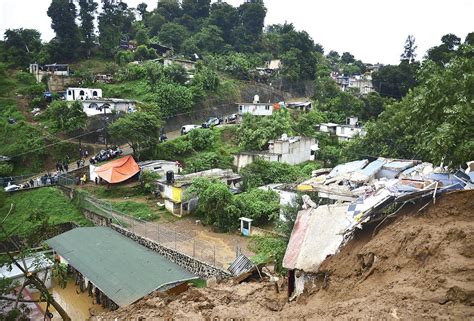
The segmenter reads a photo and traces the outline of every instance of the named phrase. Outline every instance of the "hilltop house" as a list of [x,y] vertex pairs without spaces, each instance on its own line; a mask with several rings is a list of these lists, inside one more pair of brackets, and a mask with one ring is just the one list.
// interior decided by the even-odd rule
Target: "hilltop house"
[[362,95],[366,95],[374,90],[372,83],[372,78],[370,74],[362,75],[358,75],[350,76],[340,75],[336,72],[332,72],[331,76],[336,82],[342,91],[347,91],[351,88],[355,88],[358,93]]
[[36,63],[33,64],[30,64],[29,69],[30,73],[34,75],[37,82],[41,82],[43,77],[46,76],[53,76],[51,75],[68,77],[70,74],[69,64],[54,64],[40,65]]
[[242,177],[236,174],[230,169],[221,169],[217,168],[200,172],[184,175],[174,175],[173,171],[168,171],[165,178],[159,179],[157,182],[158,191],[163,199],[166,209],[175,215],[181,217],[190,213],[196,208],[198,202],[197,198],[187,199],[185,195],[185,191],[192,183],[194,179],[203,177],[205,178],[218,180],[227,184],[232,190],[238,190]]
[[82,100],[95,99],[102,98],[102,91],[101,89],[81,88],[75,88],[71,87],[66,89],[66,91],[64,95],[65,100],[68,101]]
[[239,170],[255,161],[258,158],[268,161],[287,163],[292,165],[301,163],[310,160],[314,160],[315,154],[319,149],[318,144],[315,138],[295,136],[297,137],[288,137],[284,134],[280,139],[269,141],[269,149],[266,151],[256,151],[244,152],[234,155],[234,165]]

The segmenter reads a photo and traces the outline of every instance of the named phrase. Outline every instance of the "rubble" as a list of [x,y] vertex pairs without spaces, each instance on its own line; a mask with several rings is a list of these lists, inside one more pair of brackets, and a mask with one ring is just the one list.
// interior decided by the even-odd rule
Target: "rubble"
[[433,203],[422,211],[422,215],[417,214],[420,204],[408,204],[391,220],[377,228],[378,224],[369,224],[363,229],[356,229],[353,238],[337,253],[325,259],[319,267],[320,272],[314,278],[312,284],[295,301],[289,302],[285,283],[278,283],[277,290],[274,282],[249,282],[236,285],[229,281],[199,289],[193,288],[177,296],[162,298],[156,295],[152,295],[128,307],[94,317],[94,320],[136,320],[141,319],[206,320],[220,319],[272,320],[289,319],[323,320],[346,319],[402,319],[406,320],[421,319],[469,319],[473,317],[474,289],[472,278],[474,271],[474,191],[445,192]]

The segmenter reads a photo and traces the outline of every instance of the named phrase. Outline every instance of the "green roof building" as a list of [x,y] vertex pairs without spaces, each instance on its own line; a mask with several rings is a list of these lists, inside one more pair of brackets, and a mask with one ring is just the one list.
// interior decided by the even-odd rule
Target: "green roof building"
[[126,306],[155,291],[166,291],[187,281],[199,278],[193,274],[162,256],[107,227],[81,227],[69,231],[50,239],[46,243],[53,249],[69,264],[91,282],[110,299],[119,306]]

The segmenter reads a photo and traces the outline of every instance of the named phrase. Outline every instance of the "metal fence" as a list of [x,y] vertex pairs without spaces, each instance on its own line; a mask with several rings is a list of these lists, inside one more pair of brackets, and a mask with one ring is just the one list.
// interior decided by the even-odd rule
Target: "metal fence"
[[81,201],[81,206],[85,209],[97,214],[107,217],[112,218],[112,222],[140,236],[145,237],[158,243],[187,255],[222,268],[227,268],[235,258],[235,249],[231,249],[202,240],[196,237],[196,231],[178,231],[172,223],[168,223],[160,224],[133,217],[114,208],[112,203],[87,195]]

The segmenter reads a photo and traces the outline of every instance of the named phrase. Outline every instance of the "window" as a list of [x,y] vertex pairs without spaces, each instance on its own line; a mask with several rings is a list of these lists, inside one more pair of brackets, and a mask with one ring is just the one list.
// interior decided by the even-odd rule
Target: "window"
[[92,95],[95,96],[97,96],[97,91],[93,91]]
[[72,91],[70,90],[68,90],[68,95],[72,95]]
[[265,108],[265,110],[270,110],[270,106],[268,105],[266,105]]
[[239,107],[240,112],[241,111],[243,110],[243,106],[241,104]]
[[84,90],[80,90],[79,95],[83,96],[85,94]]

